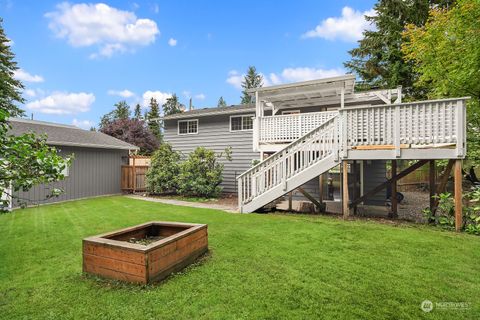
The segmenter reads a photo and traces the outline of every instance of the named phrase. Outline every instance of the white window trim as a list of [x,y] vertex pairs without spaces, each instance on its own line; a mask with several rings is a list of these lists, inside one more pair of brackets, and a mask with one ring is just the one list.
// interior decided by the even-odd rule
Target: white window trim
[[296,109],[292,110],[284,110],[282,111],[282,115],[294,115],[299,114],[301,113],[300,109]]
[[[194,135],[199,133],[199,120],[197,119],[190,119],[186,120],[178,120],[177,123],[177,135]],[[180,133],[180,123],[183,122],[187,122],[187,132],[188,130],[188,122],[191,122],[194,121],[197,123],[197,131],[194,133],[188,133],[190,132],[184,133]]]
[[[243,129],[243,128],[239,130],[232,130],[232,118],[237,117],[252,117],[252,122],[255,115],[253,114],[248,114],[244,115],[232,115],[230,116],[229,125],[229,131],[233,133],[236,132],[244,132],[253,131],[253,126],[252,124],[252,129]],[[242,128],[243,126],[243,118],[242,120]]]

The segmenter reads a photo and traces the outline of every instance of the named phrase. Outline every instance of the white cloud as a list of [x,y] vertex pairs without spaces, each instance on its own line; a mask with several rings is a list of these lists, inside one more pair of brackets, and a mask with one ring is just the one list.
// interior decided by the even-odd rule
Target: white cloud
[[200,100],[204,100],[206,99],[206,95],[202,93],[198,94],[197,93],[194,97],[195,99]]
[[[296,68],[285,68],[279,73],[270,73],[268,76],[262,73],[258,73],[263,76],[263,85],[266,86],[276,85],[284,83],[305,81],[339,76],[345,74],[344,70],[340,68],[332,69],[328,69],[304,67],[300,67]],[[230,84],[237,89],[242,89],[241,84],[244,78],[245,74],[239,74],[235,69],[229,72],[226,82]]]
[[28,103],[25,105],[29,110],[36,111],[47,114],[65,115],[70,114],[75,114],[89,111],[91,106],[95,100],[94,94],[81,92],[79,93],[55,92],[48,96]]
[[310,67],[301,67],[297,68],[287,68],[283,70],[281,74],[281,78],[286,82],[297,82],[318,79],[333,77],[339,76],[345,74],[345,71],[340,68],[334,69],[308,68]]
[[135,96],[135,93],[129,90],[125,89],[126,90],[108,90],[107,94],[117,96],[124,98],[129,98]]
[[354,42],[362,38],[362,34],[364,30],[374,29],[372,25],[365,19],[365,15],[372,16],[376,13],[373,9],[363,12],[357,11],[347,6],[342,9],[341,17],[330,17],[324,20],[312,30],[308,31],[301,36],[304,38],[323,38],[329,40],[333,40],[338,39],[349,42]]
[[25,89],[24,91],[25,95],[27,95],[29,97],[35,97],[36,95],[36,91],[33,89]]
[[18,80],[26,82],[32,82],[36,83],[43,82],[44,80],[44,78],[42,76],[38,75],[33,75],[22,69],[18,69],[14,71],[14,77]]
[[235,70],[231,70],[228,75],[226,82],[230,84],[236,88],[237,89],[242,89],[242,88],[241,84],[244,78],[244,75],[237,73],[239,72]]
[[156,36],[160,33],[155,21],[148,19],[138,19],[133,11],[124,11],[114,8],[102,3],[92,4],[81,3],[79,4],[72,4],[65,2],[57,5],[57,10],[46,14],[45,16],[50,19],[49,27],[57,37],[67,39],[68,43],[75,47],[87,47],[95,45],[100,49],[89,57],[96,58],[100,56],[110,57],[115,53],[120,53],[133,51],[136,47],[149,45],[155,41]]
[[170,93],[166,93],[158,91],[145,91],[143,95],[143,104],[145,107],[149,105],[151,98],[153,98],[157,101],[159,105],[163,105],[166,101],[166,100],[172,96],[172,94]]
[[173,46],[172,47],[177,45],[177,40],[173,38],[170,38],[168,41],[169,46]]
[[95,124],[93,121],[87,120],[77,120],[75,117],[72,121],[72,123],[73,125],[86,130],[90,129],[90,128],[95,126]]
[[152,5],[152,11],[156,14],[158,14],[160,9],[158,3],[157,5],[156,3]]

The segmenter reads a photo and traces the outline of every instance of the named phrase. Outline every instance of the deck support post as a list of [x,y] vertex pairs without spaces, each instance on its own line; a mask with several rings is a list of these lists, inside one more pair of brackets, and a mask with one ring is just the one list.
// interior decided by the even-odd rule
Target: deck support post
[[390,218],[397,218],[398,216],[398,208],[397,187],[397,181],[398,183],[397,174],[397,160],[392,160],[391,163],[391,177],[392,175],[391,184],[391,206],[390,215],[389,213]]
[[429,165],[429,191],[430,195],[429,202],[430,212],[433,213],[435,209],[435,205],[436,185],[436,165],[435,160],[430,160]]
[[323,187],[324,183],[324,175],[322,172],[319,177],[319,202],[322,203],[323,203],[323,199],[324,189]]
[[461,231],[463,225],[462,216],[462,160],[458,158],[455,162],[454,178],[455,206],[455,229],[457,232]]
[[293,199],[292,200],[293,196],[293,191],[290,191],[288,194],[288,211],[291,212],[293,207],[292,205]]
[[345,159],[342,162],[342,197],[343,217],[348,219],[349,215],[349,201],[348,180],[348,163]]

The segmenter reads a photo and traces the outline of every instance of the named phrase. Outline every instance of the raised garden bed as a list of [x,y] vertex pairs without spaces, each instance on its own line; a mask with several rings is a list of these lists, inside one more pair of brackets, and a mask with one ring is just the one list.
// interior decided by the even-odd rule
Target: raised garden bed
[[100,235],[83,239],[83,272],[113,279],[144,284],[162,280],[173,272],[179,271],[196,260],[201,255],[208,250],[208,233],[206,224],[194,224],[171,222],[150,222]]

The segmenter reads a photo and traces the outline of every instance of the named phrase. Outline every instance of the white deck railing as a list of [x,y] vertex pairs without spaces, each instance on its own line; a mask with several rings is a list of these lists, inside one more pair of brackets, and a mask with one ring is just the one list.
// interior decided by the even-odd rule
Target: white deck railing
[[403,147],[423,147],[427,146],[436,147],[450,145],[458,147],[459,155],[464,155],[465,133],[466,124],[465,113],[465,98],[449,99],[375,106],[345,108],[340,112],[344,129],[342,149],[354,149],[363,146],[390,146],[398,150]]
[[260,125],[259,143],[286,143],[295,140],[316,128],[336,115],[337,111],[332,111],[330,112],[317,112],[288,115],[282,115],[259,117],[258,120]]

